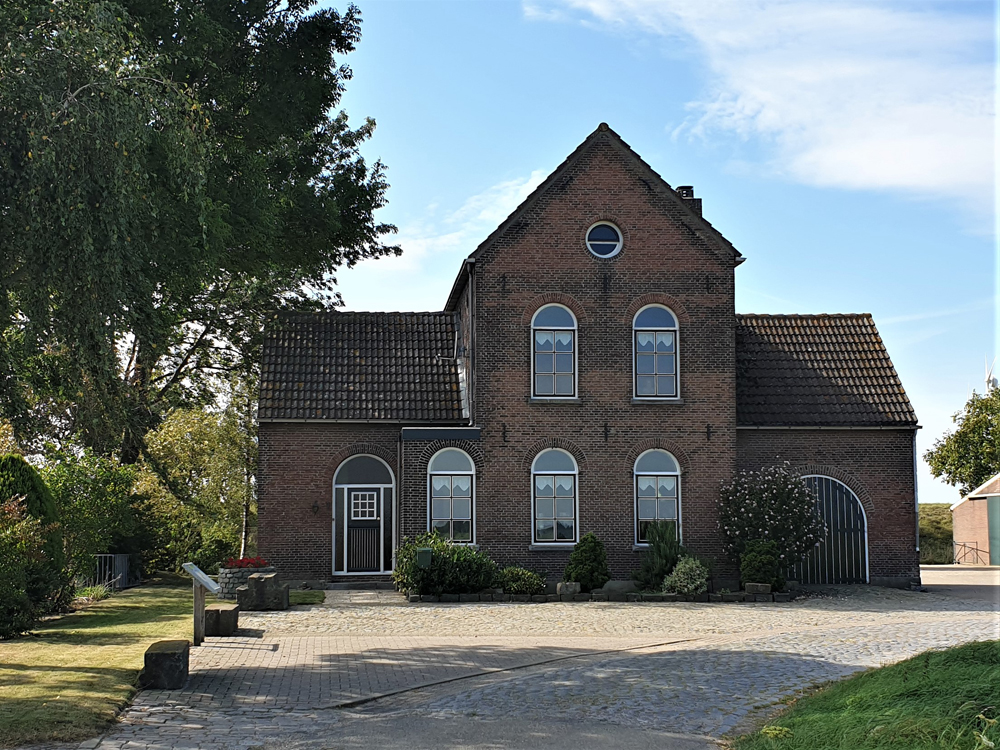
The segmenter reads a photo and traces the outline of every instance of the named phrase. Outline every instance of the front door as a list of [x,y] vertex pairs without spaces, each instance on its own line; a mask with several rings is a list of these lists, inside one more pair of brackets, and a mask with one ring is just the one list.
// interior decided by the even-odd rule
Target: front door
[[351,573],[372,572],[376,573],[382,571],[381,561],[383,557],[383,527],[384,521],[382,489],[377,487],[366,487],[358,488],[348,487],[347,492],[347,507],[344,515],[345,527],[345,571]]

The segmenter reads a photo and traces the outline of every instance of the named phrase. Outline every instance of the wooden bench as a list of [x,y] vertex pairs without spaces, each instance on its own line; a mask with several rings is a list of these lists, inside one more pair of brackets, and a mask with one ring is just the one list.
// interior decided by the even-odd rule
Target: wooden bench
[[205,609],[205,636],[227,637],[234,636],[239,626],[238,622],[239,608],[238,604],[227,602],[220,602],[207,605]]
[[169,690],[182,688],[187,680],[189,672],[189,653],[190,645],[187,640],[167,640],[155,642],[147,648],[144,657],[144,669],[140,678],[140,683],[143,687]]

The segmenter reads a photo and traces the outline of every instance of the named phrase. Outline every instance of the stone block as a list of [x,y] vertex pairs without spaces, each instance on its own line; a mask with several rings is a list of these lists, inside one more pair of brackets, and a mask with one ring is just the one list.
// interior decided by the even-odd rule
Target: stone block
[[664,602],[664,594],[647,593],[642,595],[642,601],[647,602]]
[[220,602],[207,605],[205,612],[205,636],[229,637],[234,636],[239,626],[238,622],[239,608],[238,604]]
[[732,593],[725,593],[721,595],[724,602],[743,602],[746,595],[742,592],[734,592]]
[[605,602],[609,601],[609,593],[600,592],[594,591],[596,592],[592,592],[592,601],[597,602]]
[[753,600],[756,602],[773,602],[773,594],[764,594],[758,593],[753,595]]
[[680,595],[673,593],[665,593],[661,595],[661,601],[666,602],[676,602],[684,600]]
[[456,594],[452,594],[442,593],[440,596],[440,601],[443,603],[456,603],[460,601],[460,595]]
[[409,602],[421,602],[421,595],[414,593],[412,593],[407,596]]
[[531,595],[531,601],[534,603],[546,603],[548,600],[548,595],[544,594]]
[[494,595],[492,592],[488,593],[482,593],[479,595],[480,601],[485,602],[490,602],[494,601]]
[[606,582],[600,591],[610,594],[613,593],[622,593],[622,594],[636,591],[636,585],[634,581],[621,581],[611,580]]
[[771,584],[751,583],[746,583],[744,587],[747,594],[771,594]]
[[527,602],[531,601],[531,595],[511,595],[511,601],[516,602]]
[[634,602],[641,601],[641,595],[635,592],[626,592],[625,597],[626,602]]
[[241,611],[259,611],[260,607],[258,607],[249,586],[244,585],[236,588],[236,595],[237,603]]
[[625,602],[627,599],[627,593],[623,592],[612,591],[607,593],[608,601],[615,602]]
[[546,596],[547,602],[557,602],[561,601],[560,595],[556,594],[547,594]]
[[556,586],[556,593],[560,596],[574,596],[581,593],[581,584],[577,582],[559,582]]
[[265,609],[272,611],[282,611],[289,609],[289,586],[286,584],[280,584],[275,580],[264,590]]
[[494,593],[494,602],[511,602],[511,595],[501,592],[497,593]]
[[723,600],[721,594],[716,594],[712,593],[714,594],[709,594],[709,602],[714,603],[721,603]]
[[144,656],[144,668],[140,684],[147,688],[173,690],[182,688],[187,680],[189,669],[189,653],[190,645],[187,640],[167,640],[155,642],[148,647]]
[[436,595],[420,595],[420,602],[436,603],[439,601],[439,597]]
[[785,603],[791,601],[791,594],[786,592],[777,592],[773,594],[774,602]]
[[477,602],[481,601],[480,594],[459,594],[459,601],[465,603],[473,602]]
[[573,600],[577,602],[587,602],[591,601],[591,593],[579,593],[574,596]]
[[709,593],[706,591],[699,594],[696,594],[690,597],[690,601],[701,603],[709,603]]

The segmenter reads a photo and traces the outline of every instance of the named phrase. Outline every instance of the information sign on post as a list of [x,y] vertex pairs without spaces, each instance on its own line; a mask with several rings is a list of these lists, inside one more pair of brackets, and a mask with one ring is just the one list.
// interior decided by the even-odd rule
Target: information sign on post
[[216,594],[221,587],[192,562],[182,564],[183,569],[191,575],[193,580],[194,617],[193,632],[193,638],[194,646],[200,646],[205,636],[205,590]]

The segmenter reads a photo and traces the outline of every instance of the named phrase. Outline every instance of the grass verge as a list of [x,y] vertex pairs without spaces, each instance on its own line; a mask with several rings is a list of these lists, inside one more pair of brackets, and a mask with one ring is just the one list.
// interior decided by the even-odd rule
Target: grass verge
[[794,703],[786,713],[758,732],[738,738],[730,746],[735,750],[932,750],[986,750],[1000,744],[1000,640],[970,644],[942,651],[930,651],[894,665],[870,671],[831,685]]
[[323,590],[289,590],[289,601],[290,605],[309,605],[322,603],[326,597]]
[[170,576],[133,588],[68,615],[42,623],[31,635],[0,643],[0,746],[79,740],[101,733],[134,694],[137,676],[142,667],[144,651],[154,640],[191,637],[192,607],[190,580]]

